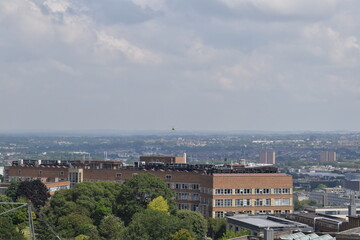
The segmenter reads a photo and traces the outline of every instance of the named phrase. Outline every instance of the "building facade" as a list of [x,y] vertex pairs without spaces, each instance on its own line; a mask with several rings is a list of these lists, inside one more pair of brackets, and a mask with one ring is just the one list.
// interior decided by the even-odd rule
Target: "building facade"
[[336,152],[328,151],[324,151],[326,152],[321,152],[320,155],[320,162],[335,162],[336,160]]
[[21,181],[41,178],[56,179],[60,181],[70,181],[72,186],[78,182],[87,181],[114,181],[121,182],[137,174],[149,173],[164,180],[174,193],[176,202],[179,209],[186,209],[200,212],[204,217],[223,217],[227,215],[252,214],[274,214],[289,213],[293,212],[292,191],[292,177],[282,173],[278,173],[277,168],[269,166],[254,167],[238,166],[223,166],[219,167],[214,165],[202,164],[193,165],[189,164],[159,163],[147,163],[134,166],[123,166],[117,161],[98,161],[90,162],[75,161],[62,164],[57,163],[23,164],[16,163],[5,168],[5,181],[21,180]]
[[275,152],[264,152],[260,153],[260,163],[267,164],[274,164],[276,163],[275,158]]

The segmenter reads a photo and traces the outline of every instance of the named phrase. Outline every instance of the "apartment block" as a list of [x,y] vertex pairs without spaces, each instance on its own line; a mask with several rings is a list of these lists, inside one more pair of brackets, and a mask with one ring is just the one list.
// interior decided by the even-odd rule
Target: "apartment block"
[[321,152],[320,155],[320,162],[335,162],[336,160],[336,152],[328,151],[324,151],[326,152]]
[[123,166],[120,162],[114,161],[71,161],[61,163],[57,162],[53,163],[21,164],[14,162],[13,165],[5,167],[5,181],[20,180],[30,180],[42,177],[57,178],[63,181],[70,181],[72,185],[84,181],[116,181],[121,183],[125,180],[137,174],[148,173],[165,180],[170,188],[174,193],[175,200],[179,209],[186,209],[200,212],[204,217],[223,217],[227,215],[256,214],[274,214],[289,213],[293,212],[292,191],[292,177],[278,172],[278,169],[272,166],[259,166],[227,165],[217,166],[210,164],[191,164],[158,162],[140,163],[134,166]]
[[275,152],[264,152],[260,153],[260,163],[267,164],[274,164],[276,163],[275,158]]

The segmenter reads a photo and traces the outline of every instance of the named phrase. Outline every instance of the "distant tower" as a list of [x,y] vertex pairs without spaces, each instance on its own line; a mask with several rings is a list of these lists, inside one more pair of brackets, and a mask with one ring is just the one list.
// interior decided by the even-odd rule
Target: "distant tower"
[[336,152],[328,151],[324,152],[321,152],[320,155],[320,162],[335,162],[336,160]]
[[275,162],[275,152],[264,152],[260,153],[260,163],[269,164],[275,164],[276,160]]
[[356,213],[356,207],[355,198],[354,194],[351,194],[350,199],[350,203],[348,207],[348,215],[350,216],[354,216],[358,215]]

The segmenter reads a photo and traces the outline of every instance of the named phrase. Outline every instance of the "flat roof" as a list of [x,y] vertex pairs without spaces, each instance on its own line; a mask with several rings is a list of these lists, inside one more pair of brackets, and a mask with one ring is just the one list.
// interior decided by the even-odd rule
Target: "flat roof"
[[295,228],[301,227],[305,228],[310,226],[290,220],[272,216],[266,215],[262,215],[264,216],[230,216],[226,218],[230,221],[229,222],[237,223],[245,225],[254,227],[260,229],[269,228],[267,227],[274,228],[292,228],[297,227]]

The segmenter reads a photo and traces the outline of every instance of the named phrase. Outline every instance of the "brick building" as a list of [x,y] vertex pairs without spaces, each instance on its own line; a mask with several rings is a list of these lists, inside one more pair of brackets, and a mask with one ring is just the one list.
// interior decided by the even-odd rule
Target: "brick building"
[[20,180],[27,180],[45,178],[61,181],[70,181],[72,185],[84,181],[114,181],[121,182],[137,174],[150,173],[166,181],[170,189],[174,192],[176,201],[179,209],[187,209],[200,212],[206,217],[222,217],[226,215],[253,214],[270,214],[291,213],[293,209],[292,196],[292,177],[278,172],[277,168],[270,166],[255,166],[249,167],[241,165],[228,165],[218,166],[207,164],[184,164],[157,162],[139,163],[134,166],[124,166],[118,161],[60,161],[33,162],[13,162],[13,166],[6,166],[5,173],[5,181]]
[[185,155],[181,157],[173,156],[140,156],[140,162],[150,163],[151,162],[155,162],[172,163],[186,163],[186,153],[183,154]]

